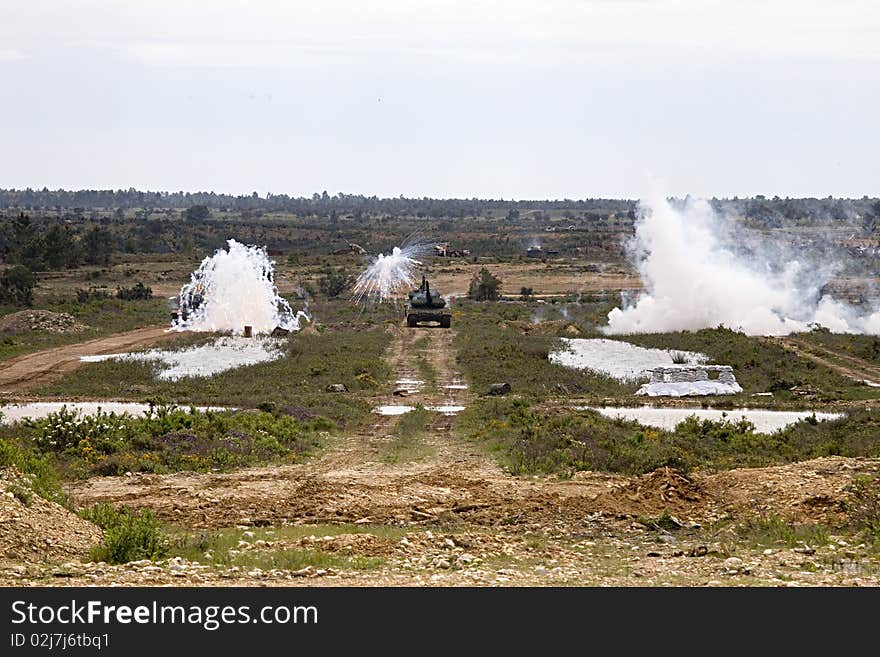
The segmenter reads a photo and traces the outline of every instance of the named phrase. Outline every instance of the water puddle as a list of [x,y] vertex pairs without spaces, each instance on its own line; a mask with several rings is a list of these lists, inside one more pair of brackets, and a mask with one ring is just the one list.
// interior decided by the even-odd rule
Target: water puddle
[[[149,411],[150,406],[144,403],[101,401],[103,402],[40,402],[17,404],[11,404],[0,406],[0,424],[13,424],[27,418],[35,420],[41,419],[59,411],[64,407],[71,411],[77,411],[82,415],[94,415],[100,410],[106,413],[114,413],[119,414],[126,413],[137,416]],[[221,407],[195,407],[200,411],[212,410],[216,411],[233,410]],[[182,410],[189,412],[189,408],[181,406]]]
[[[380,415],[391,416],[401,415],[411,411],[415,410],[416,406],[402,405],[383,405],[373,409],[374,412]],[[451,415],[456,414],[464,410],[465,406],[443,405],[438,406],[425,406],[424,408],[429,411],[438,412],[445,415]]]
[[[642,424],[673,431],[675,426],[689,416],[696,416],[700,419],[737,421],[743,418],[753,423],[758,433],[772,433],[802,419],[813,415],[812,411],[779,411],[743,408],[726,410],[693,408],[668,408],[645,406],[631,408],[609,407],[578,407],[578,410],[593,410],[612,418],[621,417],[636,421]],[[834,413],[818,413],[814,413],[818,420],[828,420],[840,418],[844,414]]]

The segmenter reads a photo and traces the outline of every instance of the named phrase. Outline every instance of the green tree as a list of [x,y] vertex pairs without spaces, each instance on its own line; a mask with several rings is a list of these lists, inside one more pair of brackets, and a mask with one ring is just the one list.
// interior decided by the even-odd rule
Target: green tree
[[186,210],[186,218],[190,221],[205,221],[210,215],[210,209],[205,205],[193,205]]
[[32,272],[26,267],[22,265],[17,265],[5,271],[0,279],[0,302],[6,303],[10,303],[21,306],[31,306],[33,302],[33,291],[35,284],[35,278]]
[[83,237],[81,241],[84,263],[94,265],[105,265],[109,264],[114,245],[114,239],[110,232],[105,228],[98,226],[93,226]]
[[76,266],[78,262],[78,252],[73,233],[69,227],[54,223],[46,232],[44,239],[44,262],[49,269],[56,270]]
[[489,270],[484,267],[471,280],[468,291],[468,297],[473,300],[480,301],[493,301],[498,300],[502,282],[500,278],[493,276]]
[[318,280],[318,288],[321,293],[328,297],[336,297],[349,290],[350,290],[355,280],[353,276],[343,269],[336,269],[328,267],[324,271],[322,275]]

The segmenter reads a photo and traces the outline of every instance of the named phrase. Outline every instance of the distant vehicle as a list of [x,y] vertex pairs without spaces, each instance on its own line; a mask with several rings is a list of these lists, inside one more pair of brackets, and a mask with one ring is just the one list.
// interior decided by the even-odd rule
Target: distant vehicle
[[438,323],[441,328],[451,328],[451,310],[448,306],[446,301],[440,293],[431,291],[430,286],[425,276],[423,276],[421,286],[408,294],[408,301],[406,307],[406,318],[408,327],[416,327],[423,323],[432,322]]

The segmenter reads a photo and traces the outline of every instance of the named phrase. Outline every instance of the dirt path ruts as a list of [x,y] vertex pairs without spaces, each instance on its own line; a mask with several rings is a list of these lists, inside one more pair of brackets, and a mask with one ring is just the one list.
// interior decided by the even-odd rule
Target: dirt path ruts
[[[867,382],[880,386],[880,367],[862,359],[830,349],[826,347],[810,343],[795,337],[788,336],[767,339],[800,356],[830,369],[845,377],[861,382]],[[845,365],[838,361],[845,361]]]
[[166,326],[153,326],[74,344],[20,356],[0,363],[0,394],[13,394],[23,392],[52,383],[81,365],[80,357],[85,356],[118,353],[149,345],[176,334],[169,333]]

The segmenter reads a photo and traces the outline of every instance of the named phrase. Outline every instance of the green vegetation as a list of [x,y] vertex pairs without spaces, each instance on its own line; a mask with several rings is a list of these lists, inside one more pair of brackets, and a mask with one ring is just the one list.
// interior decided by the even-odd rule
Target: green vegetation
[[455,316],[458,328],[454,343],[457,354],[457,362],[477,392],[484,393],[492,383],[505,382],[510,384],[514,393],[536,398],[562,394],[581,395],[626,395],[634,392],[634,386],[622,384],[613,378],[584,370],[576,370],[551,363],[548,359],[549,351],[562,346],[558,337],[541,335],[523,335],[508,323],[529,321],[531,309],[523,304],[469,304],[461,303],[461,317]]
[[[239,551],[238,546],[243,537],[241,530],[229,528],[210,532],[181,532],[168,529],[169,547],[168,556],[215,565],[249,568],[298,570],[307,566],[351,570],[362,570],[380,567],[384,562],[381,558],[358,556],[328,552],[317,549],[301,549],[288,546]],[[265,527],[256,527],[252,529],[254,536],[248,540],[253,543],[260,540],[270,542],[291,543],[308,536],[336,536],[342,534],[372,534],[381,539],[397,542],[413,528],[404,528],[387,525],[363,525],[341,524],[337,525],[308,525]]]
[[[733,366],[737,380],[744,389],[744,395],[757,392],[772,392],[778,401],[792,400],[797,397],[790,389],[797,387],[809,389],[814,392],[817,401],[875,398],[880,396],[880,391],[841,376],[829,369],[802,358],[764,338],[749,336],[729,329],[719,328],[669,333],[611,336],[643,347],[703,352],[714,362]],[[725,404],[741,404],[743,400],[739,396],[727,398]]]
[[417,460],[426,457],[431,451],[422,441],[434,414],[418,405],[415,409],[400,416],[395,425],[393,432],[393,440],[381,449],[379,457],[383,462],[392,463]]
[[[146,326],[169,323],[170,317],[167,302],[161,299],[153,299],[132,304],[116,298],[98,298],[94,295],[86,295],[81,302],[76,301],[76,296],[44,298],[38,305],[40,309],[71,314],[79,323],[89,327],[82,331],[59,333],[43,330],[4,334],[0,338],[0,361],[28,353],[75,343]],[[0,316],[21,310],[15,307],[0,305]]]
[[[390,380],[391,372],[384,358],[391,334],[378,330],[340,330],[328,326],[323,332],[305,331],[293,334],[280,343],[285,356],[274,361],[238,368],[206,378],[185,378],[175,382],[158,380],[152,363],[112,360],[85,365],[56,383],[37,392],[44,394],[68,397],[114,398],[124,389],[141,398],[158,397],[175,403],[253,408],[266,405],[300,415],[319,415],[331,418],[342,426],[348,426],[366,417],[372,407],[365,399]],[[351,393],[332,395],[325,392],[326,385],[343,382]]]
[[32,492],[47,500],[58,503],[64,506],[69,506],[69,501],[62,489],[58,474],[50,459],[36,452],[31,448],[25,445],[25,441],[9,438],[0,438],[0,468],[13,468],[26,477],[27,481],[27,487],[19,485],[17,497],[24,503],[30,502],[30,493]]
[[147,508],[137,511],[124,507],[117,509],[108,504],[99,504],[87,509],[81,510],[79,516],[96,524],[104,530],[103,544],[92,549],[90,557],[94,561],[102,561],[113,564],[120,564],[142,559],[160,559],[166,554],[168,547],[166,539],[153,512]]
[[30,306],[33,302],[33,291],[35,284],[35,278],[32,272],[26,267],[22,265],[17,265],[4,271],[0,279],[0,303],[6,303],[18,306]]
[[880,476],[859,475],[853,478],[853,482],[850,488],[850,498],[846,506],[846,512],[855,529],[865,541],[869,542],[876,548],[880,548]]
[[419,377],[427,383],[434,383],[436,379],[436,372],[430,361],[427,351],[431,344],[430,339],[426,336],[422,336],[413,342],[413,348],[415,352],[416,365],[418,369]]
[[829,540],[829,527],[820,524],[804,523],[795,523],[773,514],[760,514],[733,525],[723,522],[711,529],[715,534],[724,528],[730,528],[739,541],[762,547],[795,547],[805,544],[813,547],[827,544]]
[[468,298],[475,301],[495,301],[499,298],[502,282],[499,278],[495,277],[488,269],[483,268],[477,273],[475,273],[469,285],[468,294]]
[[633,421],[608,418],[592,411],[550,414],[544,409],[532,408],[523,400],[493,399],[474,404],[460,415],[460,425],[467,436],[485,443],[497,453],[500,461],[514,473],[540,472],[569,474],[578,470],[597,470],[638,475],[666,465],[685,471],[696,469],[722,469],[764,466],[832,455],[880,457],[880,412],[857,409],[841,419],[819,422],[809,417],[772,434],[757,433],[749,421],[720,421],[700,420],[693,416],[680,423],[672,432],[640,425]]
[[228,470],[235,467],[268,462],[291,462],[319,447],[322,438],[337,427],[324,417],[261,412],[207,412],[189,411],[170,405],[154,405],[141,417],[100,412],[92,416],[82,416],[65,408],[41,420],[24,422],[12,427],[4,427],[2,432],[16,435],[21,442],[28,441],[44,453],[54,455],[54,464],[68,476],[116,475],[129,471],[155,472]]
[[875,364],[880,365],[880,337],[872,335],[860,335],[832,333],[828,330],[821,329],[799,334],[796,337],[810,343],[824,347],[840,353],[868,361]]

